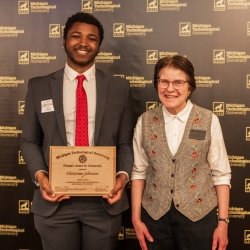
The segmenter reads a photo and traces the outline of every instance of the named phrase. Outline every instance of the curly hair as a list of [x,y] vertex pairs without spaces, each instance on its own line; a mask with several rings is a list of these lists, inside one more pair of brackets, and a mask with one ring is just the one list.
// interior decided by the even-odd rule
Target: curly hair
[[99,32],[100,38],[100,46],[102,42],[104,37],[104,30],[102,25],[100,21],[94,16],[88,13],[78,12],[67,19],[64,30],[63,35],[65,41],[69,30],[73,25],[74,23],[79,22],[90,24],[91,24],[97,27]]

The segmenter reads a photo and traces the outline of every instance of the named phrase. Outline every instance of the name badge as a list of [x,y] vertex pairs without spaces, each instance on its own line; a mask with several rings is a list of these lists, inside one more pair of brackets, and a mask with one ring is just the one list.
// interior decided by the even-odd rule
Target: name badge
[[206,135],[206,131],[205,130],[191,129],[189,134],[189,138],[192,139],[200,140],[204,140]]
[[53,112],[54,111],[53,100],[51,99],[47,100],[45,100],[41,101],[41,113]]

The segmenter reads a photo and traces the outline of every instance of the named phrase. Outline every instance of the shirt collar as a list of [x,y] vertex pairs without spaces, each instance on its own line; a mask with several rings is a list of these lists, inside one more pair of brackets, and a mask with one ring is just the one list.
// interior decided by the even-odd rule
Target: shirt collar
[[175,117],[177,117],[181,122],[185,122],[189,119],[188,118],[193,106],[192,102],[189,99],[186,104],[186,105],[183,110],[176,115],[174,115],[168,112],[166,108],[163,105],[162,107],[164,119],[165,123],[167,123],[172,119]]
[[[79,74],[78,72],[73,69],[66,63],[65,65],[64,72],[65,74],[71,82],[73,82]],[[88,81],[94,77],[95,75],[95,64],[93,64],[90,68],[83,73],[87,81]]]

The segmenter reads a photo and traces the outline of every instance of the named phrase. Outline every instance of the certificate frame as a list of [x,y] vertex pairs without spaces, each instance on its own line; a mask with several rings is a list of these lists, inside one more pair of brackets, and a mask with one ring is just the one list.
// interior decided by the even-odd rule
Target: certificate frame
[[52,189],[55,194],[63,194],[71,196],[100,196],[108,194],[115,185],[116,163],[116,147],[108,146],[109,147],[99,146],[92,147],[72,146],[50,146],[50,153],[49,180]]

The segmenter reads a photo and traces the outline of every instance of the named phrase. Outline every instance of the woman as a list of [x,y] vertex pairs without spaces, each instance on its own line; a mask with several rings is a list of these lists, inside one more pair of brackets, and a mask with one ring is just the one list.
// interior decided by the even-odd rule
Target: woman
[[138,119],[133,139],[134,155],[135,160],[132,175],[132,220],[141,249],[168,250],[225,250],[228,243],[228,213],[231,172],[223,137],[218,117],[211,112],[192,103],[189,98],[196,87],[193,65],[187,58],[178,55],[162,58],[157,62],[154,72],[154,85],[157,90],[161,105],[154,109],[146,112]]

